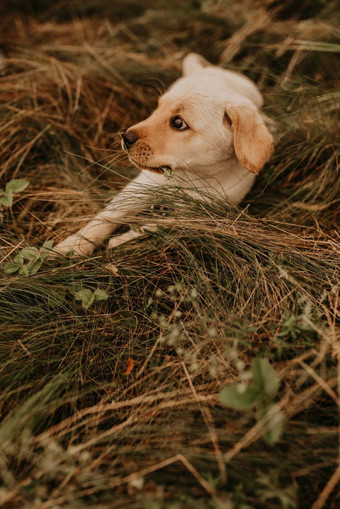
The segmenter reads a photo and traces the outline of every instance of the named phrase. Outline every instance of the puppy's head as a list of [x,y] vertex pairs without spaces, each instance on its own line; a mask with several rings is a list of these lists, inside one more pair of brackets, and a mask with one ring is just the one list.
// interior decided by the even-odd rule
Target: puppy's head
[[128,152],[130,160],[141,169],[158,172],[162,172],[168,169],[174,171],[191,170],[204,176],[211,174],[227,160],[236,156],[242,165],[251,172],[258,173],[272,153],[272,138],[259,113],[258,108],[262,103],[262,97],[253,83],[243,76],[212,66],[199,55],[191,54],[184,59],[183,66],[184,77],[176,81],[159,100],[157,109],[145,120],[127,130],[123,136],[123,146]]

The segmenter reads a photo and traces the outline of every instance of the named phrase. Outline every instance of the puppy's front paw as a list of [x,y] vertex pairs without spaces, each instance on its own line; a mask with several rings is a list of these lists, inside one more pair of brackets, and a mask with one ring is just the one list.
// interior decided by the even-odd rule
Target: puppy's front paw
[[53,249],[58,254],[66,255],[70,253],[75,256],[88,256],[92,254],[96,246],[84,237],[75,234],[68,237],[63,241],[57,244]]
[[149,233],[157,231],[157,225],[152,224],[150,225],[146,225],[142,226],[137,230],[133,230],[131,229],[123,234],[117,235],[111,238],[108,243],[108,249],[112,249],[130,241],[143,236]]
[[141,236],[143,233],[131,230],[129,230],[129,231],[119,235],[117,235],[111,238],[108,243],[108,249],[113,249],[123,244]]

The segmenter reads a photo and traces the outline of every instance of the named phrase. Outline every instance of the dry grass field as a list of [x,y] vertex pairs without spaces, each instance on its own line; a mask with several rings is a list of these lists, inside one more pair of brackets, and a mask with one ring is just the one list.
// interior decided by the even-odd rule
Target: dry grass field
[[[339,314],[339,87],[340,19],[336,1],[118,0],[14,0],[0,5],[0,188],[0,412],[0,508],[74,509],[79,508],[214,509],[339,508],[339,445],[340,343],[336,325]],[[265,97],[265,112],[273,121],[275,152],[247,198],[238,208],[216,201],[210,205],[190,198],[170,186],[154,195],[155,206],[137,220],[157,222],[159,230],[111,251],[99,248],[90,259],[46,258],[42,243],[61,240],[99,210],[134,173],[120,147],[119,132],[150,114],[159,96],[180,74],[181,59],[189,51],[199,52],[213,63],[243,72],[256,82]],[[262,392],[255,405],[244,404],[242,393],[257,384]],[[224,387],[237,387],[235,405],[222,398]]]

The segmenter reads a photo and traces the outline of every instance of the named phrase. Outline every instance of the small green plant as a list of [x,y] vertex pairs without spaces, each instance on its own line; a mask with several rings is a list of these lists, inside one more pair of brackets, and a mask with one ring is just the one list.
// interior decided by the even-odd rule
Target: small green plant
[[42,265],[43,261],[48,257],[51,252],[53,241],[46,241],[40,249],[38,249],[35,247],[27,247],[22,249],[15,257],[13,262],[5,264],[4,271],[6,274],[10,274],[18,272],[20,275],[24,275],[26,276],[35,274],[39,270]]
[[13,203],[13,195],[18,193],[24,190],[29,184],[28,180],[22,179],[11,179],[6,185],[5,190],[0,189],[0,204],[7,207],[11,207]]
[[80,300],[82,301],[82,305],[84,309],[88,309],[92,304],[95,301],[99,301],[106,300],[108,299],[108,295],[105,291],[98,289],[94,290],[93,292],[89,289],[84,288],[74,293],[74,296],[76,300]]
[[[16,273],[27,276],[37,273],[44,261],[52,252],[53,241],[46,241],[40,249],[33,247],[25,247],[16,255],[13,262],[6,263],[4,267],[5,274],[12,274]],[[65,301],[67,289],[71,293],[76,300],[80,300],[84,309],[88,309],[92,305],[94,301],[108,300],[108,294],[99,288],[93,291],[87,288],[82,288],[80,284],[75,283],[71,283],[69,287],[59,288],[49,297],[49,304],[53,309]]]
[[282,433],[283,427],[283,414],[279,406],[274,400],[279,388],[279,378],[267,359],[263,358],[254,358],[251,364],[251,371],[250,375],[251,383],[247,384],[243,382],[230,385],[222,389],[219,394],[219,398],[222,404],[229,407],[240,410],[250,409],[256,405],[257,411],[256,416],[258,421],[265,419],[266,423],[264,426],[265,432],[262,438],[269,444],[275,444],[279,439]]
[[80,300],[82,305],[84,309],[87,309],[96,301],[108,300],[108,294],[104,291],[100,289],[92,290],[87,288],[83,288],[79,283],[72,282],[67,286],[57,288],[53,292],[49,297],[49,304],[52,309],[56,308],[65,302],[67,296],[67,292],[72,295],[75,300]]

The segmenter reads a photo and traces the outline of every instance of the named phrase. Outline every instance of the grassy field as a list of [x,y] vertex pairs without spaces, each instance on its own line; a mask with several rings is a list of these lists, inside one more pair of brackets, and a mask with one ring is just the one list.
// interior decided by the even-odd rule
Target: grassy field
[[[339,444],[340,344],[336,326],[339,310],[339,119],[340,94],[337,87],[340,35],[335,1],[299,1],[117,0],[12,1],[0,19],[0,48],[5,56],[0,61],[0,170],[2,194],[0,252],[0,382],[1,386],[0,463],[0,507],[52,509],[65,508],[225,509],[334,508],[339,504]],[[165,211],[173,203],[174,189],[165,189],[153,197],[157,206],[138,220],[157,222],[159,230],[113,251],[99,250],[89,259],[45,258],[42,243],[61,240],[91,217],[134,174],[119,144],[119,132],[150,114],[162,92],[180,73],[181,58],[189,51],[199,52],[212,62],[245,73],[258,84],[265,97],[265,112],[275,123],[275,153],[257,179],[254,188],[240,207],[196,202],[175,190],[177,207],[171,216]],[[258,383],[266,395],[261,404],[239,409],[223,400],[221,390],[228,386],[244,389]],[[12,179],[27,179],[29,186],[6,187]]]

